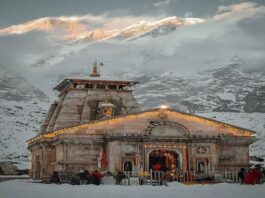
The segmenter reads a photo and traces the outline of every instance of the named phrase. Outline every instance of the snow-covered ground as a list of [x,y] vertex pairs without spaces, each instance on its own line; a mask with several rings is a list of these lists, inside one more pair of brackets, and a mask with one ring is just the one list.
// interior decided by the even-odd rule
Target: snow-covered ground
[[241,186],[237,184],[229,184],[225,183],[209,185],[185,185],[177,183],[171,183],[168,187],[164,186],[118,186],[104,185],[96,186],[92,185],[74,186],[67,184],[58,185],[54,184],[47,184],[35,183],[31,180],[12,180],[0,183],[0,198],[36,198],[34,197],[42,198],[69,198],[74,197],[79,198],[105,198],[109,197],[122,198],[137,198],[135,197],[152,198],[160,197],[167,198],[185,198],[193,197],[196,198],[248,198],[252,197],[259,198],[264,198],[265,192],[265,184],[252,186]]

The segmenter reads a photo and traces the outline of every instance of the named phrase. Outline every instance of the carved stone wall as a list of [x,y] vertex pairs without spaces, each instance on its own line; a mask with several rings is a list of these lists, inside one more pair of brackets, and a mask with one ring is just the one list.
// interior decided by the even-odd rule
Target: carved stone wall
[[206,161],[207,165],[207,170],[218,170],[218,154],[217,147],[216,143],[211,143],[206,141],[202,142],[191,143],[191,155],[190,153],[191,159],[191,169],[194,171],[198,171],[198,163],[201,161]]
[[123,163],[126,161],[131,161],[133,164],[133,170],[136,171],[139,167],[142,162],[141,155],[141,143],[134,142],[130,142],[124,141],[125,142],[119,141],[112,141],[108,143],[108,150],[109,166],[109,170],[113,171],[122,170],[123,170]]
[[[207,164],[207,170],[236,170],[249,165],[249,155],[248,146],[254,139],[250,136],[235,136],[231,135],[231,129],[211,123],[203,122],[194,118],[189,119],[181,114],[167,111],[156,111],[146,113],[132,114],[125,118],[121,117],[97,122],[79,127],[65,129],[63,133],[56,135],[55,139],[45,139],[44,144],[41,141],[30,147],[32,154],[32,172],[33,178],[43,178],[48,176],[53,170],[57,170],[69,173],[75,173],[82,169],[94,170],[99,169],[98,162],[99,153],[102,148],[106,148],[108,160],[108,169],[112,171],[122,170],[124,161],[132,162],[134,167],[141,168],[148,168],[147,146],[151,147],[148,149],[174,149],[181,157],[182,163],[179,167],[185,170],[197,171],[199,162]],[[64,108],[62,104],[61,111],[73,113],[73,111],[79,111],[78,108],[74,109]],[[60,119],[69,121],[71,118],[70,114],[65,114],[65,119],[61,118],[57,120],[58,124],[64,124],[59,122]],[[70,97],[69,103],[77,100]],[[79,121],[84,115],[79,113]],[[117,99],[118,95],[114,95],[113,100]],[[62,112],[57,114],[63,116]],[[83,94],[85,98],[88,94]],[[72,118],[77,119],[77,115]],[[54,113],[58,112],[55,109]],[[59,102],[56,109],[60,104]],[[181,148],[176,147],[181,146]]]
[[226,144],[224,143],[219,146],[219,152],[220,154],[218,159],[219,163],[219,169],[222,170],[238,170],[245,167],[245,168],[249,166],[249,150],[248,146],[244,145],[240,145]]

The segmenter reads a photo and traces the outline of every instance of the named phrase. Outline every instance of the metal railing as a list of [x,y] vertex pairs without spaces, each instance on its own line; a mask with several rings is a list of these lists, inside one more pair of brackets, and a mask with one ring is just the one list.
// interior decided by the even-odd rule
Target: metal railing
[[224,171],[223,174],[223,181],[229,183],[238,183],[240,182],[238,176],[238,172],[232,171],[234,172]]
[[164,173],[165,172],[159,171],[155,171],[149,170],[151,171],[145,171],[139,172],[128,171],[124,172],[126,176],[127,176],[129,181],[123,182],[126,183],[132,184],[133,182],[130,180],[134,180],[134,184],[135,183],[137,177],[138,179],[138,185],[160,185],[162,177]]
[[139,172],[124,172],[127,177],[128,177],[128,182],[126,183],[130,184],[131,182],[130,183],[131,178],[138,178],[139,180],[139,185],[161,185],[164,178],[165,174],[170,174],[170,181],[176,181],[181,183],[190,182],[198,183],[203,182],[221,182],[234,183],[238,183],[240,182],[236,171],[232,172],[224,171],[226,172],[206,171],[202,172],[188,171],[181,171],[169,172],[155,171],[149,170],[151,171]]
[[[123,180],[122,185],[162,185],[162,180],[173,181],[179,182],[182,183],[190,182],[194,183],[207,182],[221,182],[234,183],[238,183],[240,182],[236,171],[226,171],[222,172],[210,171],[201,172],[189,171],[173,171],[169,172],[157,171],[148,170],[150,171],[126,171],[124,172],[127,177]],[[65,182],[69,182],[70,180],[74,175],[68,174],[62,174],[61,176],[60,174],[61,181]],[[166,178],[164,174],[170,174],[170,179]]]

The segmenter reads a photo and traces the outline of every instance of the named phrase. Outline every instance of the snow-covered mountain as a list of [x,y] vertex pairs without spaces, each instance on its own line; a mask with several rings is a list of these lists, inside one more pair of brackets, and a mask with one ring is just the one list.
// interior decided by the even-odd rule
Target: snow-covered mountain
[[[26,140],[36,135],[47,112],[49,105],[57,96],[51,90],[59,81],[68,76],[84,74],[88,74],[95,58],[101,58],[105,64],[101,70],[104,75],[141,81],[133,88],[136,98],[143,109],[156,107],[162,104],[166,104],[178,110],[201,115],[240,126],[257,131],[258,140],[251,148],[251,154],[265,157],[265,131],[264,96],[265,74],[263,69],[250,70],[248,66],[249,63],[245,52],[241,54],[235,47],[238,41],[242,49],[242,40],[248,40],[244,37],[234,43],[223,42],[231,39],[231,34],[222,32],[220,26],[208,27],[213,26],[213,22],[208,23],[202,19],[191,18],[187,19],[172,17],[156,20],[140,20],[131,24],[127,22],[120,26],[99,24],[100,19],[94,19],[93,23],[86,17],[61,17],[57,18],[42,18],[19,25],[9,27],[0,30],[0,47],[3,55],[0,54],[0,113],[0,158],[18,158],[27,154],[26,146]],[[233,24],[229,23],[229,30],[235,31]],[[108,21],[112,24],[117,24],[112,21]],[[214,29],[211,33],[208,29]],[[203,30],[207,28],[207,33]]]
[[[265,73],[253,73],[243,72],[240,68],[240,63],[234,62],[217,69],[207,70],[200,72],[195,75],[187,76],[183,77],[169,72],[156,75],[144,76],[146,77],[138,79],[144,81],[144,83],[139,84],[136,90],[135,89],[137,100],[147,108],[153,107],[159,103],[161,104],[165,103],[173,107],[190,113],[203,112],[250,112],[243,108],[251,102],[246,103],[247,96],[250,97],[254,90],[260,88],[259,94],[261,95],[265,93],[264,89],[260,89],[265,85]],[[259,102],[254,103],[260,107],[256,112],[265,112],[261,110],[264,109],[265,105]],[[154,96],[157,100],[151,100]]]
[[115,37],[120,38],[126,38],[130,37],[151,31],[159,31],[159,29],[165,29],[172,30],[176,29],[176,27],[184,25],[192,25],[204,22],[204,20],[199,18],[179,18],[174,16],[154,21],[149,21],[143,20],[125,27],[117,29],[118,28],[113,27],[113,29],[102,26],[98,28],[91,28],[89,22],[90,22],[89,17],[47,17],[34,20],[22,24],[11,26],[6,28],[0,29],[0,35],[24,34],[29,32],[36,31],[41,31],[51,33],[60,34],[60,37],[56,37],[68,41],[73,41],[82,40],[91,42],[96,41],[113,38]]
[[46,114],[47,106],[49,102],[47,95],[39,90],[28,82],[22,77],[14,73],[7,70],[3,67],[0,67],[0,135],[0,158],[10,158],[10,159],[27,157],[27,153],[25,145],[27,139],[31,138],[33,136],[37,135],[40,125]]

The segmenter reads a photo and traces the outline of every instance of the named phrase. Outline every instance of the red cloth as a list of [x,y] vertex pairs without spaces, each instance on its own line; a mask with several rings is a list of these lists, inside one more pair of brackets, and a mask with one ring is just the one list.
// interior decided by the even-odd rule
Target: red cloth
[[261,171],[257,170],[259,169],[254,169],[253,173],[254,175],[255,184],[261,183],[260,182],[260,181],[262,177]]
[[99,158],[101,167],[104,168],[105,168],[109,165],[108,164],[107,156],[104,150],[102,149],[100,152]]
[[248,172],[247,174],[246,172],[245,179],[245,184],[252,185],[254,185],[256,180],[256,176],[255,172]]
[[152,168],[154,171],[160,171],[161,169],[161,165],[158,163],[157,163],[153,165]]
[[93,172],[93,174],[96,178],[100,180],[103,176],[100,172]]

